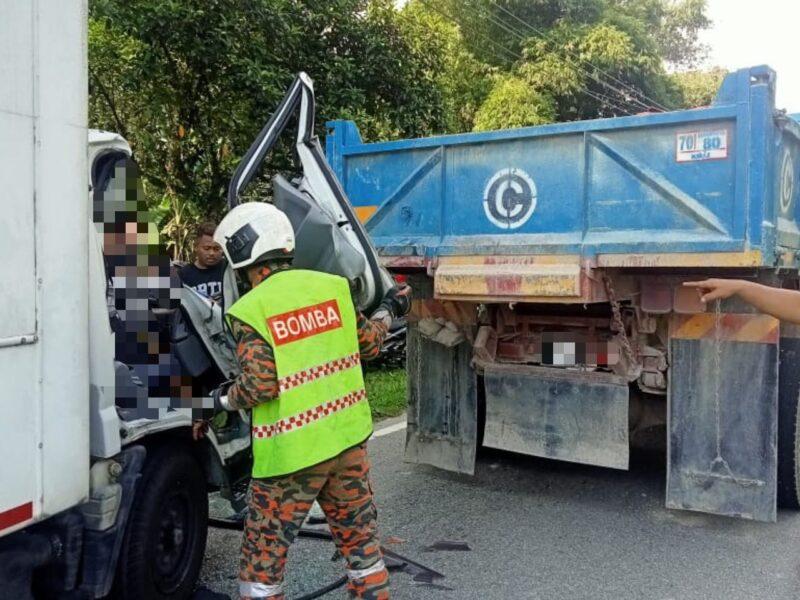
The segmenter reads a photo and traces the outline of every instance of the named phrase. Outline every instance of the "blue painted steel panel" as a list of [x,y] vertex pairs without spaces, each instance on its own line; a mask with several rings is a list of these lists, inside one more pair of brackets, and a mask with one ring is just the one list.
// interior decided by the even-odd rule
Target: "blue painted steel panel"
[[328,122],[327,155],[355,207],[378,207],[366,225],[382,254],[432,256],[454,254],[569,254],[697,252],[761,250],[765,266],[774,264],[776,254],[800,250],[797,198],[800,184],[794,184],[800,172],[800,124],[774,109],[775,73],[765,66],[735,71],[725,79],[712,106],[702,109],[389,142],[363,143],[355,123],[345,121]]

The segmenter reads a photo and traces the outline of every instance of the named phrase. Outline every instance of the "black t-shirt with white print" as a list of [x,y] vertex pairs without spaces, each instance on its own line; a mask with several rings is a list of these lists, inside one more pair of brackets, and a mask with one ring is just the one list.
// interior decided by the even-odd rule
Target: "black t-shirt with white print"
[[202,295],[212,299],[216,302],[221,303],[223,291],[223,277],[227,263],[224,260],[210,268],[201,269],[194,264],[188,264],[180,269],[179,274],[182,282]]

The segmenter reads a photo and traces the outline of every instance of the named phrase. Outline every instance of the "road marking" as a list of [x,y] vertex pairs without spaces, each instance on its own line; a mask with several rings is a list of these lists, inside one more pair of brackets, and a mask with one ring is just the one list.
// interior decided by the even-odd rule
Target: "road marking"
[[394,424],[381,429],[375,431],[371,437],[375,438],[380,437],[394,433],[398,431],[404,430],[406,427],[406,421],[404,420]]

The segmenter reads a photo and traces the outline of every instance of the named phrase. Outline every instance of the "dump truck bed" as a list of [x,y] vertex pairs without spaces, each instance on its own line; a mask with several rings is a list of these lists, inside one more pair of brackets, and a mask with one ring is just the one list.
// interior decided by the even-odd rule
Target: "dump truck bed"
[[794,266],[800,243],[796,203],[800,125],[774,106],[776,74],[766,66],[738,70],[726,77],[711,107],[507,130],[365,144],[353,121],[328,122],[327,157],[385,260],[396,266],[426,266],[452,256],[482,257],[484,263],[492,257],[528,256],[559,266],[580,264],[598,267],[743,267]]

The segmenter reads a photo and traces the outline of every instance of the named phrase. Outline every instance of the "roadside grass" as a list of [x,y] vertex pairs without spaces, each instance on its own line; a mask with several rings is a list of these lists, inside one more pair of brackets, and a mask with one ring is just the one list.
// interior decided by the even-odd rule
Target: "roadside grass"
[[365,375],[365,384],[373,418],[378,419],[396,416],[402,413],[406,408],[406,371],[402,369],[381,369],[379,370],[366,370]]

